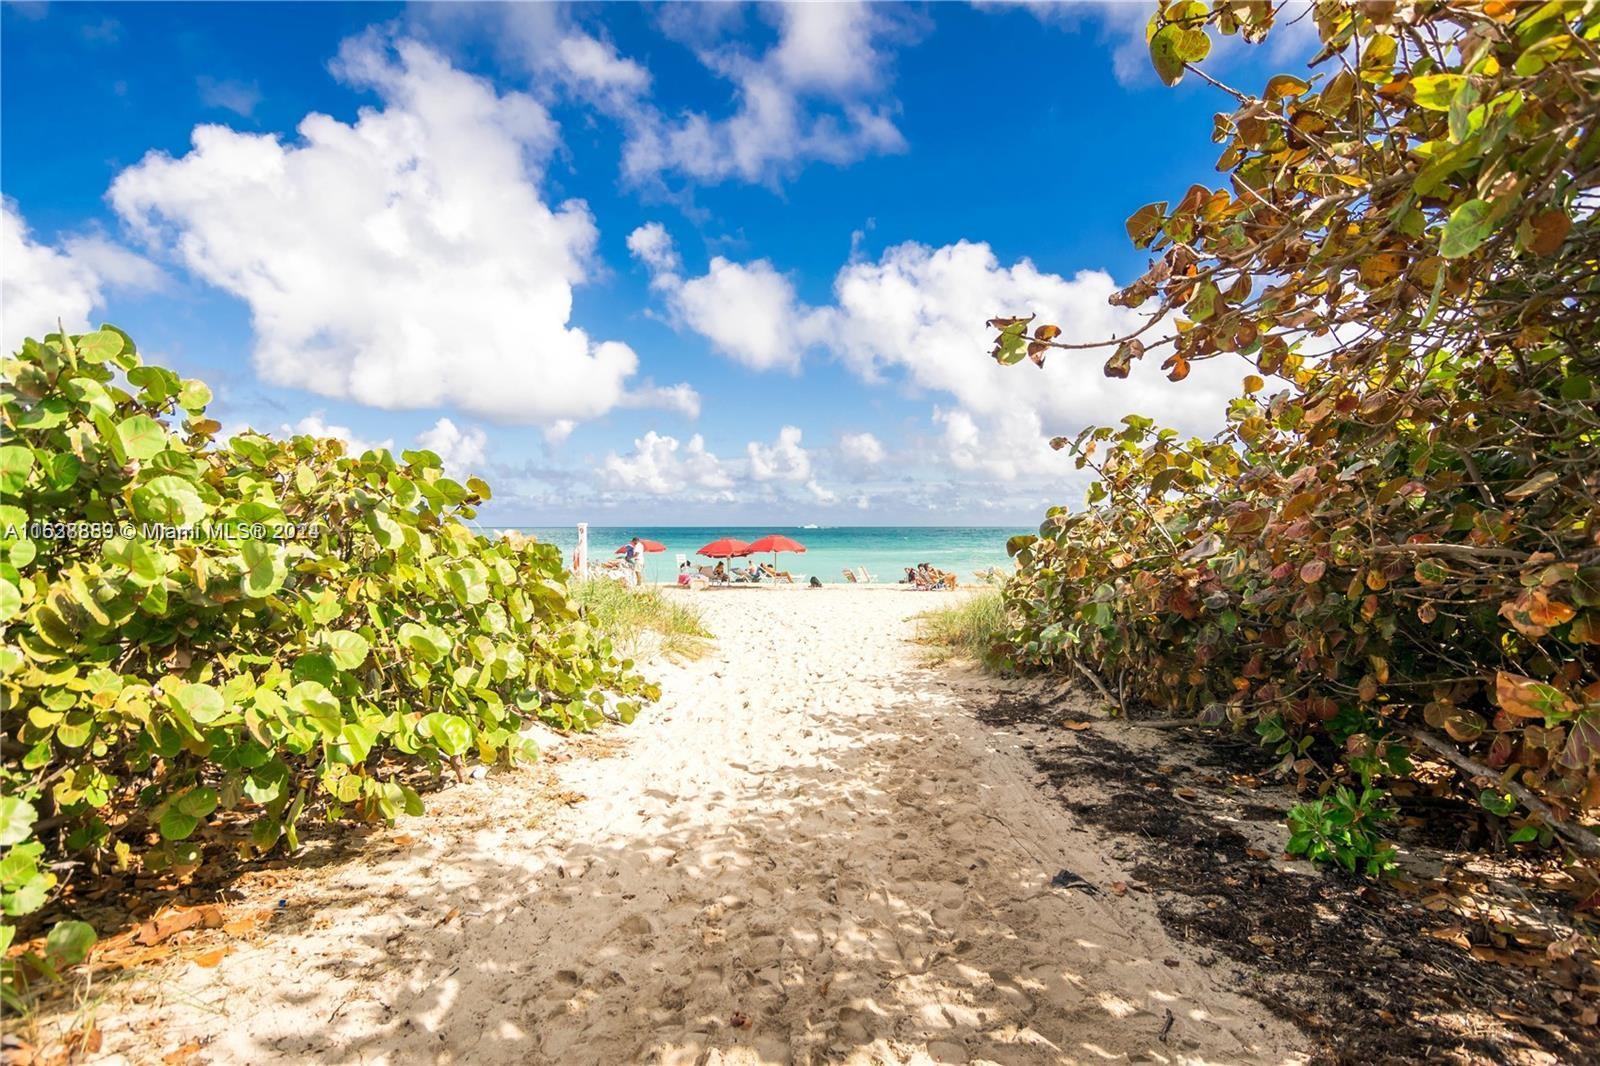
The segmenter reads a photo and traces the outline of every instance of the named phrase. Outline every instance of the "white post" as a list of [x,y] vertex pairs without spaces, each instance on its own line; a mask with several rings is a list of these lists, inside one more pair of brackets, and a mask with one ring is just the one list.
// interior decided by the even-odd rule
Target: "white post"
[[575,572],[580,580],[588,578],[588,523],[578,523],[577,528],[578,533]]

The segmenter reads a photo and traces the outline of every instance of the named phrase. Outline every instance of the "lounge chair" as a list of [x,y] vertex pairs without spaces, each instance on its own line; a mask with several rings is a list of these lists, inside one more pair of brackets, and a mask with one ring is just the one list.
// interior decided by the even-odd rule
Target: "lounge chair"
[[851,584],[858,583],[858,580],[855,574],[849,569],[844,569],[842,572],[846,582]]
[[876,577],[868,572],[864,566],[858,566],[855,570],[856,581],[859,583],[875,583]]
[[762,563],[758,569],[758,573],[774,582],[781,580],[791,584],[795,581],[791,572],[777,570],[772,564]]

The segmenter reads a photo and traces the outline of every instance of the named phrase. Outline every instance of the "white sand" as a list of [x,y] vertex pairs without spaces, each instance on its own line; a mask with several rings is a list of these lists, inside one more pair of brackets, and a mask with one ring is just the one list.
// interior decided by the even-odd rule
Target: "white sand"
[[[1027,759],[971,717],[970,702],[982,696],[970,676],[920,666],[911,619],[942,596],[881,588],[691,592],[720,641],[710,656],[689,665],[655,664],[666,697],[619,737],[620,754],[551,763],[562,787],[588,797],[552,814],[534,811],[538,795],[548,804],[550,771],[498,774],[433,797],[431,809],[335,864],[277,872],[277,885],[250,881],[235,914],[289,900],[264,935],[241,939],[214,969],[179,961],[118,988],[99,1011],[105,1057],[155,1060],[191,1041],[192,1062],[584,1063],[1275,1062],[1301,1060],[1304,1040],[1162,931],[1149,896],[1052,889],[1049,879],[1064,866],[1102,887],[1125,877],[1098,837],[1034,787]],[[1158,1039],[1168,1010],[1175,1018],[1166,1042]]]

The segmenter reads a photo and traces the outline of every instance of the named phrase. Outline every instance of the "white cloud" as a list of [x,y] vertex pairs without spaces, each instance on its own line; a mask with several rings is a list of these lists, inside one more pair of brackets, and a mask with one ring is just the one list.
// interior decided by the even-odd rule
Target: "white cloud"
[[790,425],[781,427],[777,440],[771,445],[751,441],[747,446],[750,476],[759,481],[779,480],[801,482],[807,481],[811,475],[811,462],[809,454],[801,445],[802,433],[800,428]]
[[622,115],[630,133],[623,160],[624,177],[642,183],[671,172],[704,184],[736,179],[752,183],[769,182],[793,173],[808,160],[845,164],[872,154],[904,151],[906,144],[892,118],[896,106],[884,90],[891,59],[886,44],[911,35],[903,12],[875,5],[844,3],[801,3],[765,6],[759,11],[777,23],[778,41],[760,56],[720,38],[730,22],[722,18],[695,21],[696,54],[709,71],[732,82],[737,106],[730,116],[718,118],[693,110],[670,117],[643,103]]
[[323,412],[317,411],[302,418],[295,423],[282,425],[280,431],[283,436],[308,435],[320,438],[332,438],[340,440],[345,444],[348,454],[358,456],[369,450],[393,449],[394,443],[392,438],[375,441],[370,441],[357,435],[350,427],[328,423]]
[[0,340],[7,355],[17,350],[26,337],[38,338],[57,331],[59,321],[70,333],[88,330],[92,311],[104,308],[108,289],[144,290],[160,286],[164,277],[153,264],[98,236],[70,236],[54,247],[36,242],[12,200],[6,199],[0,202]]
[[635,230],[628,240],[630,251],[653,271],[652,286],[665,293],[673,321],[705,336],[718,351],[756,370],[798,369],[803,351],[819,339],[824,320],[801,307],[792,282],[765,259],[742,264],[717,256],[712,259],[706,274],[686,280],[674,271],[682,267],[669,235],[659,223],[650,223]]
[[473,426],[459,427],[449,418],[441,417],[434,425],[419,435],[416,442],[418,447],[433,452],[439,456],[446,471],[453,477],[460,478],[480,472],[486,456],[487,435],[483,429]]
[[627,392],[620,405],[624,407],[645,407],[675,411],[692,420],[698,418],[701,410],[701,399],[696,390],[684,383],[668,386],[656,386],[647,382]]
[[1126,413],[1138,412],[1183,430],[1209,432],[1219,426],[1224,403],[1244,373],[1236,364],[1199,364],[1185,383],[1168,383],[1159,369],[1160,356],[1139,361],[1126,381],[1104,378],[1100,366],[1108,352],[1052,352],[1043,371],[1028,364],[1004,368],[988,357],[993,333],[984,323],[993,316],[1038,313],[1039,321],[1060,324],[1065,342],[1086,342],[1127,335],[1144,321],[1136,312],[1107,304],[1117,285],[1104,271],[1081,271],[1070,278],[1042,271],[1025,259],[1003,267],[987,244],[964,242],[936,248],[910,242],[887,250],[878,262],[849,263],[836,277],[830,343],[839,357],[869,381],[887,373],[954,402],[937,413],[948,455],[960,467],[1007,479],[1070,469],[1070,461],[1047,447],[1050,435],[1072,434],[1087,424],[1114,424]]
[[197,86],[202,103],[208,107],[228,110],[245,117],[250,117],[262,99],[262,94],[257,84],[228,80],[220,80],[204,75],[197,78]]
[[684,444],[674,437],[651,431],[634,441],[634,451],[623,457],[612,451],[604,460],[599,470],[600,481],[611,488],[638,491],[653,495],[675,495],[687,493],[701,499],[709,492],[722,498],[732,498],[726,491],[732,487],[733,481],[720,459],[706,449],[703,438],[697,433]]
[[[757,369],[792,366],[804,345],[821,345],[866,381],[892,380],[940,399],[932,418],[945,459],[962,471],[1007,480],[1036,476],[1060,477],[1072,470],[1071,460],[1047,447],[1051,435],[1071,435],[1089,424],[1114,424],[1126,413],[1141,413],[1188,432],[1209,433],[1219,427],[1222,412],[1244,372],[1238,364],[1220,360],[1196,365],[1189,379],[1177,385],[1164,380],[1158,354],[1137,362],[1126,382],[1104,378],[1100,366],[1108,352],[1054,352],[1043,372],[1030,365],[1003,368],[988,357],[993,335],[984,322],[997,315],[1032,314],[1063,327],[1063,342],[1086,342],[1127,335],[1143,322],[1136,312],[1107,304],[1117,285],[1104,271],[1082,271],[1069,278],[1040,270],[1026,258],[1004,267],[987,244],[964,241],[937,248],[911,242],[888,249],[877,261],[851,261],[835,276],[833,305],[815,309],[798,302],[789,286],[765,300],[726,283],[731,276],[784,279],[765,261],[744,265],[714,259],[708,275],[679,281],[667,296],[679,320]],[[707,292],[735,292],[739,299],[705,299],[699,308],[688,307],[683,295],[703,289]],[[872,451],[866,441],[840,442],[846,461]]]
[[637,227],[627,238],[627,246],[631,254],[646,264],[653,273],[675,273],[681,269],[681,262],[670,237],[662,223],[653,221]]
[[875,467],[882,463],[886,457],[886,450],[880,440],[872,432],[845,433],[840,437],[839,451],[848,464],[856,468],[865,470]]
[[445,3],[412,5],[408,13],[430,34],[462,43],[466,38],[487,36],[500,59],[529,73],[539,86],[560,85],[579,98],[613,113],[632,107],[634,98],[650,91],[650,73],[638,63],[620,55],[612,43],[581,28],[574,19],[572,6],[558,3],[501,3],[489,4]]
[[838,498],[836,494],[820,485],[815,479],[810,479],[805,483],[805,488],[817,502],[826,505],[830,505],[836,502]]
[[541,165],[558,144],[556,126],[543,106],[525,93],[498,94],[488,82],[460,71],[422,44],[367,34],[344,43],[333,69],[352,88],[376,91],[384,106],[362,109],[353,125],[316,113],[305,116],[294,144],[211,125],[194,129],[192,151],[179,159],[155,152],[116,178],[109,197],[117,212],[151,242],[167,244],[192,272],[247,302],[256,330],[255,363],[265,381],[388,409],[450,405],[497,420],[548,424],[597,416],[623,403],[638,357],[625,343],[596,341],[570,324],[573,286],[583,281],[596,238],[595,224],[582,201],[548,207],[537,188]]

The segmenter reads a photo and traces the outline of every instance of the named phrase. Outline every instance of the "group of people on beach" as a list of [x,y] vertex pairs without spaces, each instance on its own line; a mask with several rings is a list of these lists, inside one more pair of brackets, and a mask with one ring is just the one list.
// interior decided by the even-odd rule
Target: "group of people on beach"
[[735,568],[730,572],[724,561],[719,560],[714,566],[695,565],[686,560],[679,566],[678,585],[691,585],[695,576],[701,576],[714,583],[756,583],[763,580],[794,583],[793,573],[777,569],[767,562],[741,568]]
[[905,567],[905,577],[898,583],[911,585],[920,590],[953,589],[957,587],[958,579],[955,573],[938,569],[926,561],[914,567]]

